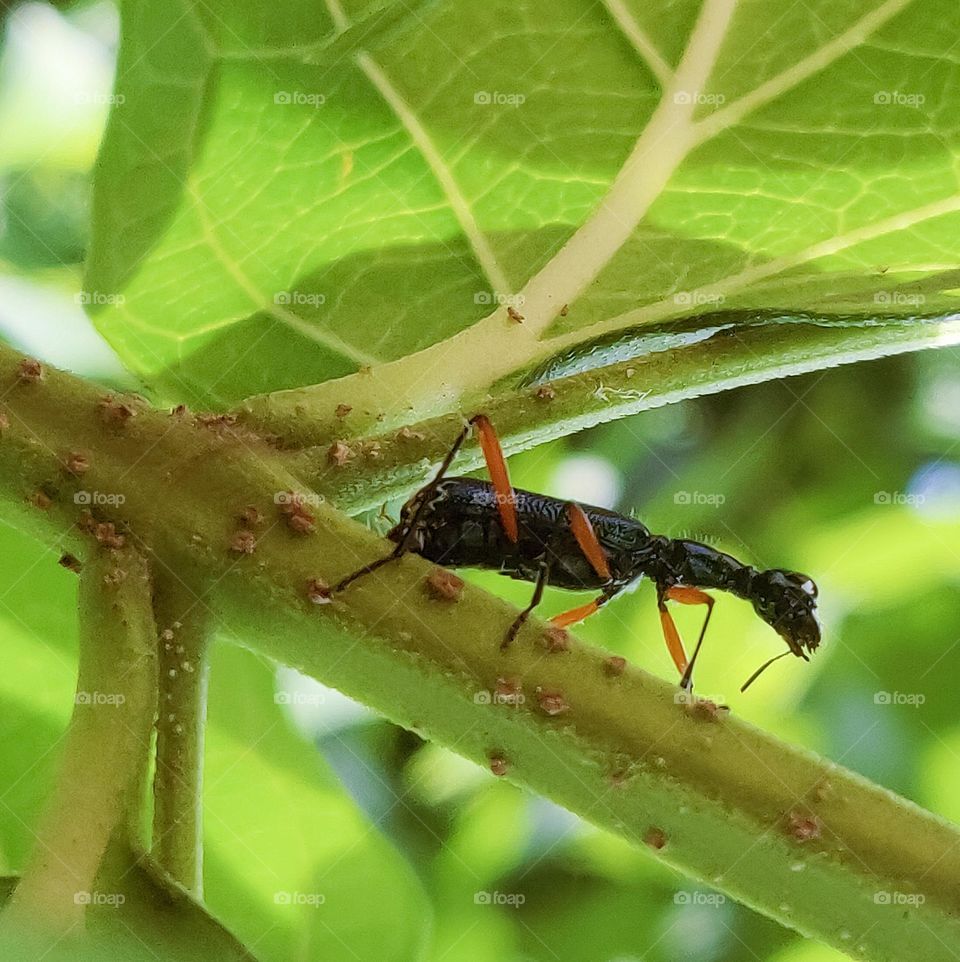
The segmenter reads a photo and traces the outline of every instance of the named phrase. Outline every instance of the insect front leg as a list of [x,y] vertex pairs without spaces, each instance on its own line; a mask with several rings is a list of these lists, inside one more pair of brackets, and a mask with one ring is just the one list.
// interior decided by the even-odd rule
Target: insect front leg
[[[681,676],[680,687],[688,691],[692,690],[692,673],[703,642],[712,612],[715,599],[702,590],[692,587],[673,586],[666,588],[658,588],[658,607],[665,639],[668,649]],[[671,615],[666,606],[666,600],[673,600],[683,604],[703,604],[708,608],[692,657],[688,662],[681,638]]]
[[500,646],[501,651],[506,650],[514,640],[518,632],[535,608],[540,604],[549,575],[549,563],[546,558],[541,561],[532,597],[530,603],[516,618],[508,630]]
[[472,429],[476,430],[486,465],[497,494],[497,506],[503,527],[509,539],[516,544],[519,536],[515,494],[510,483],[506,462],[496,432],[485,414],[477,414],[467,421],[441,463],[435,477],[417,493],[413,513],[405,525],[404,534],[392,552],[386,556],[359,568],[341,580],[334,588],[334,592],[341,591],[354,581],[397,559],[412,550],[418,536],[424,513],[428,508],[431,495],[445,475]]
[[340,592],[354,581],[399,558],[404,554],[411,550],[417,536],[422,515],[429,500],[429,496],[446,474],[468,435],[473,424],[473,419],[464,425],[441,464],[434,478],[418,492],[416,508],[406,525],[404,535],[390,554],[359,568],[344,578],[333,588],[333,592]]

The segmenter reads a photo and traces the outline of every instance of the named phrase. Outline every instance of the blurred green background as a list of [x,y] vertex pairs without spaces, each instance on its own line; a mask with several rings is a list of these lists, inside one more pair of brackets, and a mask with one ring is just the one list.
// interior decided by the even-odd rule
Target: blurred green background
[[[744,696],[738,686],[780,643],[743,602],[723,597],[700,666],[699,693],[729,703],[735,712],[785,739],[826,755],[950,819],[960,816],[960,725],[953,685],[960,671],[960,380],[955,347],[771,383],[645,413],[518,456],[511,463],[516,485],[634,512],[655,532],[707,541],[758,567],[792,567],[811,574],[820,585],[825,645],[809,665],[781,660]],[[283,710],[283,746],[247,745],[236,719],[252,717],[236,693],[258,670],[272,679],[273,669],[223,650],[215,663],[208,769],[208,895],[216,911],[268,958],[283,957],[270,898],[303,869],[304,847],[310,849],[309,871],[324,878],[324,840],[345,832],[360,848],[330,846],[330,872],[358,854],[352,874],[357,933],[370,915],[394,916],[410,935],[389,954],[358,938],[342,958],[425,958],[435,962],[506,960],[609,962],[648,960],[819,962],[842,958],[661,867],[654,858],[380,719],[338,695],[281,668],[264,711]],[[86,320],[77,296],[88,231],[90,170],[107,113],[117,30],[116,11],[106,3],[60,5],[4,4],[0,80],[0,336],[52,362],[114,384],[126,379],[121,367]],[[54,770],[56,741],[70,711],[74,665],[70,575],[49,564],[49,551],[4,531],[0,704],[0,847],[11,871],[21,865],[32,819]],[[673,677],[648,584],[583,626],[577,633],[666,677]],[[531,589],[487,574],[468,576],[520,604]],[[676,615],[687,638],[695,637],[700,613],[686,608]],[[552,592],[547,613],[572,606],[572,597]]]

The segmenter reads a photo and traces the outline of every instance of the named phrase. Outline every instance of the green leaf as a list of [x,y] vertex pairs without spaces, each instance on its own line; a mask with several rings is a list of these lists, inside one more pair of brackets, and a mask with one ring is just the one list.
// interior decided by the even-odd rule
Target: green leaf
[[0,595],[0,646],[4,668],[0,675],[0,851],[9,869],[20,869],[34,841],[31,831],[54,777],[58,760],[58,743],[70,718],[76,686],[76,576],[56,565],[58,555],[23,534],[5,526],[0,529],[0,549],[8,575]]
[[[18,952],[13,958],[43,958],[49,962],[154,962],[161,957],[164,962],[256,962],[255,957],[244,949],[222,926],[188,895],[162,879],[157,870],[135,862],[129,853],[118,848],[109,855],[108,870],[112,880],[98,891],[103,904],[87,908],[86,934],[80,939],[66,939],[54,945],[32,943],[26,934],[4,933],[0,941],[5,952]],[[19,881],[17,877],[0,877],[0,902],[6,902]]]
[[207,898],[212,908],[265,962],[348,957],[365,962],[415,962],[425,949],[430,910],[415,874],[385,838],[368,822],[317,753],[292,728],[274,695],[273,666],[241,649],[217,645],[212,657],[210,714],[204,792]]
[[[960,66],[945,54],[960,28],[960,10],[948,0],[887,0],[874,9],[822,0],[786,11],[774,0],[660,4],[495,3],[471,7],[433,3],[318,7],[290,0],[265,15],[255,4],[127,3],[117,87],[126,100],[114,109],[96,177],[94,241],[87,281],[98,325],[130,365],[173,396],[224,404],[255,392],[315,383],[416,352],[478,322],[460,354],[430,353],[397,373],[434,402],[440,377],[461,393],[483,390],[498,379],[572,344],[654,320],[724,307],[906,314],[951,309],[958,278],[951,251],[959,212],[951,142]],[[508,301],[525,316],[522,326],[503,319]]]

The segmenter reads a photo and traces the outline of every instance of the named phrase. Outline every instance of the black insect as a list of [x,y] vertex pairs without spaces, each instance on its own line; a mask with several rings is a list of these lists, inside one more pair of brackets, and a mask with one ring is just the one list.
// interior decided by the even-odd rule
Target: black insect
[[[784,638],[789,649],[766,662],[742,687],[744,691],[772,661],[791,653],[805,660],[819,646],[821,634],[816,608],[817,586],[809,576],[782,569],[758,570],[703,543],[654,535],[638,521],[612,511],[516,489],[511,486],[499,441],[486,415],[474,416],[457,438],[434,479],[413,495],[403,508],[399,524],[387,534],[397,545],[392,553],[351,573],[334,588],[339,592],[356,579],[411,551],[443,566],[492,569],[511,578],[535,582],[533,597],[507,630],[500,648],[508,647],[540,600],[546,585],[573,590],[599,589],[597,599],[551,618],[553,624],[563,627],[587,618],[626,587],[646,576],[654,583],[664,638],[685,689],[691,689],[693,668],[701,648],[715,599],[702,589],[716,588],[750,601],[758,615]],[[473,425],[476,429],[491,481],[445,475]],[[683,604],[704,604],[708,609],[692,657],[688,657],[666,602],[673,600]]]

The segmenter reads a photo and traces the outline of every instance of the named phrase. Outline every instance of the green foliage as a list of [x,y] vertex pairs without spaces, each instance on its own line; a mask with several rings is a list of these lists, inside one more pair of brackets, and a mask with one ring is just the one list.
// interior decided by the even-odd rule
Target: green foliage
[[[552,337],[726,306],[912,313],[949,307],[956,278],[945,256],[957,228],[951,109],[958,68],[940,49],[960,28],[960,14],[950,0],[889,0],[873,12],[825,0],[786,12],[773,0],[736,9],[726,25],[726,4],[714,3],[719,50],[692,58],[703,83],[693,91],[657,79],[679,61],[698,14],[697,4],[631,6],[629,13],[667,63],[653,69],[629,44],[602,6],[489,4],[349,5],[345,12],[291,1],[265,16],[254,5],[128,3],[117,87],[125,99],[114,111],[99,162],[88,290],[112,303],[95,304],[97,324],[131,366],[173,398],[224,404],[258,392],[315,383],[422,349],[478,321],[543,268],[588,220],[657,110],[677,115],[671,136],[691,135],[689,148],[667,163],[666,182],[637,229],[584,250],[598,279],[548,331]],[[657,179],[665,144],[640,138],[639,178]]]
[[[353,510],[408,492],[444,447],[450,423],[483,399],[514,450],[677,400],[862,359],[956,343],[956,128],[960,67],[950,52],[960,15],[950,0],[887,0],[873,8],[820,0],[790,9],[772,1],[584,4],[285,3],[126,2],[115,98],[95,173],[92,238],[85,278],[89,314],[148,394],[218,408],[234,406],[304,450],[297,465],[324,495]],[[771,962],[833,962],[840,957],[679,876],[642,852],[450,755],[369,718],[325,733],[291,723],[270,665],[245,651],[216,646],[205,774],[206,910],[113,851],[128,900],[119,911],[92,913],[100,946],[80,962],[157,957],[142,944],[164,943],[164,960],[244,958],[230,931],[263,962],[296,958],[608,962],[614,957],[739,962],[748,951]],[[605,459],[625,488],[618,504],[668,535],[705,539],[749,561],[814,571],[821,586],[829,646],[809,665],[782,665],[744,698],[732,693],[771,650],[771,633],[733,599],[718,605],[698,684],[751,722],[839,761],[945,816],[957,818],[959,734],[950,684],[957,671],[956,518],[876,501],[878,492],[903,494],[919,465],[949,456],[957,431],[915,398],[956,397],[955,373],[930,361],[904,360],[692,402],[607,426],[515,458],[515,483],[555,492],[571,456],[588,451]],[[76,661],[75,584],[50,551],[4,528],[0,543],[8,577],[0,604],[0,854],[10,874],[23,869],[70,711]],[[104,103],[74,103],[72,127],[19,73],[0,99],[4,271],[73,301],[87,234],[82,180]],[[672,677],[647,588],[578,631],[584,639]],[[431,417],[422,442],[384,435],[378,453],[331,473],[325,452],[332,437],[359,438]],[[22,64],[38,22],[11,19],[4,70]],[[549,404],[536,399],[533,371],[584,376]],[[469,579],[523,605],[530,590],[489,574]],[[478,891],[524,895],[522,904],[482,904]],[[713,20],[696,57],[688,44],[704,15]],[[711,503],[677,501],[680,492],[708,493]],[[240,405],[251,394],[305,388]],[[503,318],[507,303],[524,315],[523,325]],[[611,214],[601,202],[620,186]],[[885,692],[915,699],[887,705]],[[548,613],[570,603],[549,596]]]

